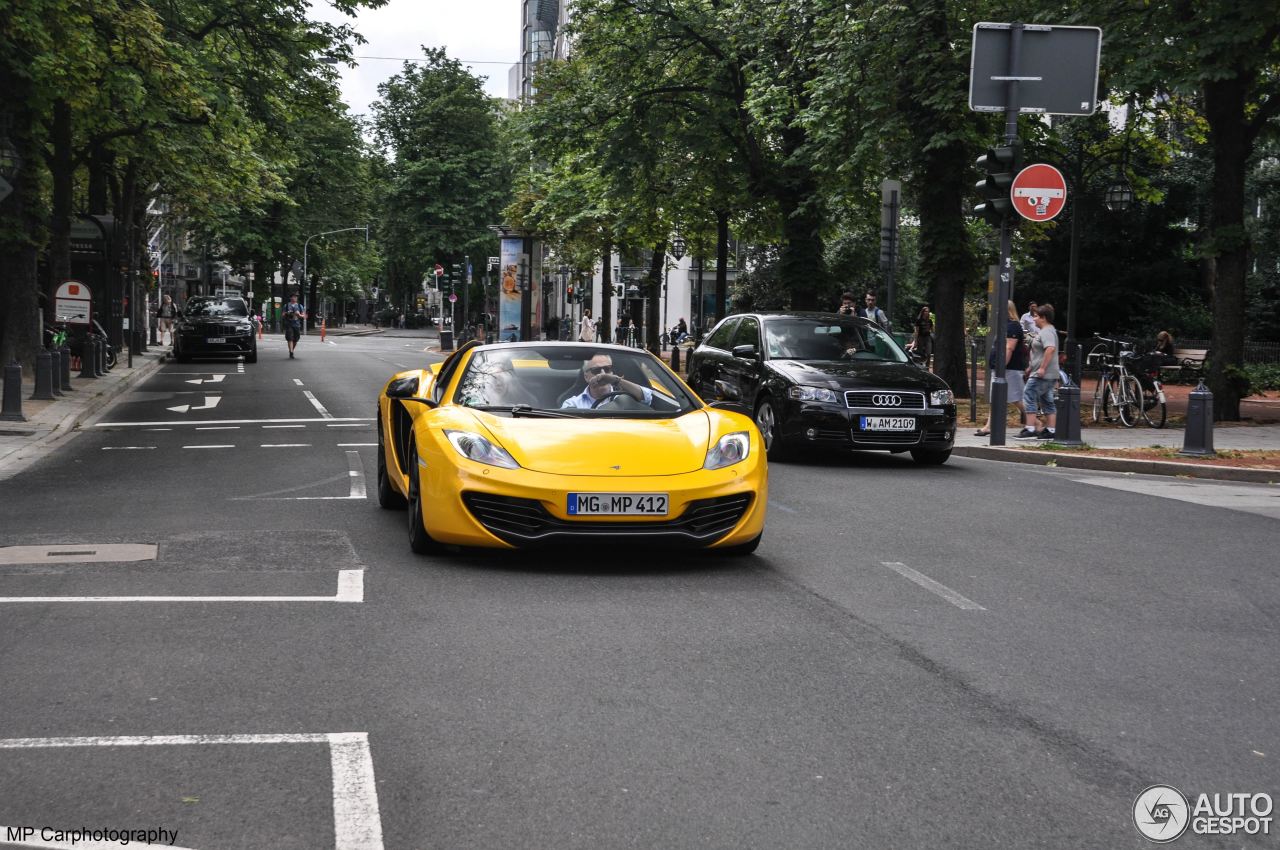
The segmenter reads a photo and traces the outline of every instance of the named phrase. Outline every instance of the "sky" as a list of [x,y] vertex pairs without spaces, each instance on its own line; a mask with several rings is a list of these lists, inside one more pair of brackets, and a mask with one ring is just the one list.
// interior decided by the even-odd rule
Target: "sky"
[[[479,77],[488,77],[485,89],[490,95],[506,97],[508,68],[518,61],[520,37],[520,0],[391,0],[384,7],[374,10],[362,9],[353,23],[367,42],[354,49],[356,57],[390,57],[399,60],[420,57],[422,46],[444,47],[450,57],[459,60]],[[370,115],[370,103],[377,99],[377,85],[402,70],[403,62],[383,59],[361,58],[355,68],[339,66],[343,98],[353,113]],[[312,9],[313,18],[338,23],[352,21],[346,16],[336,12],[323,0],[316,0]]]

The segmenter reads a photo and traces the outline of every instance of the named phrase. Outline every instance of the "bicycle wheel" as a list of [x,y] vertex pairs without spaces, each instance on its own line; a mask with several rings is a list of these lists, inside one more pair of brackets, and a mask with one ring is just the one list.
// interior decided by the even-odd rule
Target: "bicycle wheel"
[[1118,389],[1118,382],[1113,378],[1104,381],[1102,396],[1102,420],[1111,424],[1116,421],[1116,412],[1119,406]]
[[1151,427],[1158,429],[1165,427],[1167,416],[1167,407],[1165,402],[1161,401],[1159,395],[1155,389],[1148,390],[1144,389],[1142,397],[1142,409],[1143,417]]
[[1142,394],[1141,387],[1136,378],[1130,375],[1124,375],[1120,381],[1120,390],[1118,402],[1118,414],[1123,425],[1130,428],[1135,427],[1142,409]]
[[1092,401],[1092,421],[1095,423],[1101,422],[1104,415],[1104,404],[1106,384],[1103,380],[1099,379],[1094,391]]

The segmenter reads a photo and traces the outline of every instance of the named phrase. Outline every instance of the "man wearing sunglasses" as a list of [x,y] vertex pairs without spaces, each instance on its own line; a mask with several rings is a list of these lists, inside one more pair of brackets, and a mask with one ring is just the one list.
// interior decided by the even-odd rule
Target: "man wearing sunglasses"
[[604,353],[597,353],[585,362],[581,370],[586,386],[581,394],[566,399],[562,404],[562,408],[594,409],[597,403],[611,394],[623,393],[647,406],[652,404],[654,396],[653,391],[625,379],[613,371],[611,355]]

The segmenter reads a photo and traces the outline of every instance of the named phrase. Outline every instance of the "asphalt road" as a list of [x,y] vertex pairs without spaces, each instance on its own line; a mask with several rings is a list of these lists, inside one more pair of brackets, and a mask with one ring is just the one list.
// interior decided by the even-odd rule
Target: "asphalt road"
[[[277,338],[262,342],[260,363],[169,364],[53,455],[0,486],[0,548],[0,567],[0,845],[8,826],[168,829],[185,848],[986,848],[1147,846],[1131,822],[1134,797],[1149,784],[1168,783],[1187,793],[1280,792],[1280,588],[1275,567],[1280,490],[1117,476],[955,458],[943,468],[917,468],[906,455],[811,459],[771,468],[770,520],[758,555],[742,560],[585,548],[534,557],[469,553],[423,558],[408,552],[404,514],[379,510],[374,499],[376,390],[392,371],[432,360],[417,336],[307,338],[291,362]],[[1275,840],[1186,836],[1176,846],[1274,846]]]

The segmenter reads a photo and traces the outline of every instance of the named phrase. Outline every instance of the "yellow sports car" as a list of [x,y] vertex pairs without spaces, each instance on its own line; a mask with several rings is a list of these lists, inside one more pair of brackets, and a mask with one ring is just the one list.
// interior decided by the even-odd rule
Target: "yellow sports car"
[[441,364],[397,374],[383,387],[378,404],[378,499],[383,508],[409,507],[409,543],[414,552],[431,553],[446,544],[477,547],[518,548],[606,539],[622,543],[704,549],[739,555],[751,554],[760,542],[766,514],[767,465],[757,425],[731,403],[704,404],[675,374],[649,352],[616,345],[544,342],[484,344],[468,342]]

